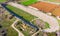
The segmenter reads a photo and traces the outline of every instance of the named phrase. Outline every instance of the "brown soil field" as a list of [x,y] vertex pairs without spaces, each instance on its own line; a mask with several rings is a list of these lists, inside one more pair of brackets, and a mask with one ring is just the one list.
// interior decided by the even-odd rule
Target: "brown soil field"
[[60,7],[58,8],[57,8],[51,13],[56,16],[60,16]]
[[60,6],[53,4],[52,4],[45,2],[38,2],[36,3],[29,6],[31,6],[36,8],[40,10],[41,11],[48,12],[52,12],[54,10],[56,10],[54,9]]

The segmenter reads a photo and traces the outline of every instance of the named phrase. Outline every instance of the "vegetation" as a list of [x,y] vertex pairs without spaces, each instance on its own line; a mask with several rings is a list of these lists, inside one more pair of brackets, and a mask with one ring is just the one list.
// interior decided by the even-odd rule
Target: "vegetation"
[[20,2],[22,4],[27,6],[37,2],[37,0],[27,0]]
[[39,25],[38,25],[37,25],[38,23],[36,23],[36,20],[37,20],[39,19],[37,19],[33,21],[32,22],[35,26],[36,24],[38,27],[42,27],[40,26],[39,26],[40,25],[43,24],[44,24],[43,28],[44,26],[44,29],[49,28],[50,28],[50,27],[49,23],[45,22],[40,19],[39,18],[40,22],[39,20],[40,23],[39,24]]
[[60,27],[60,20],[58,20],[59,25]]
[[7,34],[8,32],[7,36],[18,36],[18,33],[10,26],[9,25],[7,32],[8,30]]
[[12,23],[17,19],[14,17],[13,18],[9,20],[6,16],[10,15],[8,14],[10,13],[3,11],[5,12],[2,17],[0,14],[0,20],[1,18],[0,23],[3,27],[7,29],[7,36],[18,36],[18,33],[11,27]]
[[14,17],[13,19],[9,21],[9,20],[6,19],[0,22],[0,25],[1,23],[3,27],[6,28],[7,28],[7,36],[18,36],[18,34],[11,26],[15,19]]
[[48,36],[56,36],[56,33],[54,32],[55,33],[51,32],[53,33],[48,33]]
[[18,15],[22,17],[28,21],[30,21],[35,18],[36,18],[36,17],[30,14],[25,12],[25,11],[19,9],[9,5],[5,6],[10,9],[12,11]]
[[0,0],[0,3],[6,2],[8,0]]
[[[30,21],[35,18],[36,18],[36,17],[30,14],[25,12],[25,11],[19,9],[9,5],[5,6],[15,13],[20,16],[21,16],[28,21]],[[27,27],[26,25],[27,29],[24,30],[26,31],[22,31],[22,33],[26,36],[30,36],[29,31],[30,33],[31,27]],[[21,31],[21,23],[23,25],[25,25],[20,22],[19,25],[17,24],[16,28],[20,30]],[[30,28],[30,29],[29,30],[29,28]]]
[[50,28],[50,27],[49,23],[45,22],[45,28]]
[[55,2],[60,3],[60,0],[44,0],[46,1]]

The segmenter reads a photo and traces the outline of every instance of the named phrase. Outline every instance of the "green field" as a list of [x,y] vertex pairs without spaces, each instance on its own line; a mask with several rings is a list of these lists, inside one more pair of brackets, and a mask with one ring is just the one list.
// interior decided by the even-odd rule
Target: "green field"
[[37,0],[29,0],[20,2],[22,4],[28,6],[26,5],[30,5],[37,2]]
[[8,1],[6,0],[0,0],[0,3]]
[[25,11],[19,9],[9,5],[5,6],[8,8],[18,15],[22,17],[28,21],[30,21],[35,18],[36,18],[36,17],[30,14],[25,12]]
[[15,19],[14,17],[13,19],[9,20],[6,19],[0,22],[0,25],[1,23],[3,27],[6,28],[7,28],[7,36],[18,36],[18,33],[11,27],[12,23],[16,20]]
[[9,20],[10,19],[7,19],[6,15],[9,15],[8,11],[7,13],[6,11],[2,17],[0,15],[0,18],[2,18],[4,19],[0,21],[0,23],[3,27],[4,28],[8,29],[7,30],[7,36],[18,36],[18,33],[11,27],[12,23],[17,19],[14,17],[13,18]]

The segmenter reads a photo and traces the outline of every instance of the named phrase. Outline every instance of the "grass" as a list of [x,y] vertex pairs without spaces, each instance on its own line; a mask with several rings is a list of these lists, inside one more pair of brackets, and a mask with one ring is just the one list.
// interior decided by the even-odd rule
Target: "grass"
[[45,22],[45,28],[50,28],[50,27],[49,23]]
[[[14,17],[12,19],[8,20],[7,18],[4,18],[5,17],[5,14],[3,15],[4,16],[3,18],[4,18],[2,21],[0,21],[0,24],[5,28],[7,29],[7,36],[18,36],[18,33],[11,26],[14,21],[17,19]],[[7,14],[6,15],[10,14],[8,12],[6,12]],[[1,18],[2,18],[2,17]]]
[[51,32],[53,33],[48,33],[48,36],[56,36],[56,33],[55,33]]
[[8,20],[4,20],[0,22],[0,25],[1,23],[3,27],[6,28],[7,28],[7,36],[18,36],[18,34],[11,26],[15,19],[15,18],[11,19],[10,21]]
[[0,3],[8,1],[6,0],[0,0]]
[[60,20],[58,20],[59,25],[60,27]]
[[30,5],[37,2],[37,0],[26,0],[28,1],[19,2],[22,4],[26,6]]
[[4,19],[4,20],[0,22],[4,27],[8,28],[15,20],[15,18],[14,18],[10,20]]
[[7,36],[18,36],[18,33],[11,27],[9,27],[7,31],[8,31],[7,34],[8,32]]
[[9,5],[5,6],[8,8],[18,15],[21,16],[28,21],[30,21],[35,18],[36,18],[36,17],[30,14],[25,12],[25,11],[19,9]]
[[[45,28],[43,29],[49,28],[50,28],[50,27],[49,23],[42,21],[44,20],[38,19],[43,23],[45,23]],[[35,25],[37,25],[36,22],[36,20],[35,20],[31,22]],[[41,24],[41,23],[40,22],[40,24]]]

